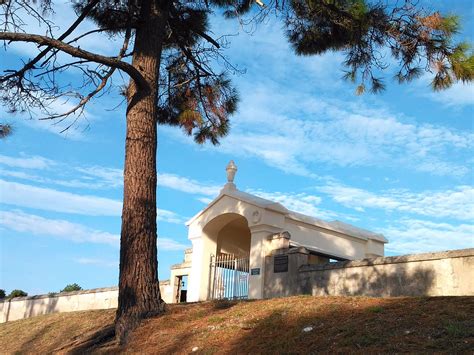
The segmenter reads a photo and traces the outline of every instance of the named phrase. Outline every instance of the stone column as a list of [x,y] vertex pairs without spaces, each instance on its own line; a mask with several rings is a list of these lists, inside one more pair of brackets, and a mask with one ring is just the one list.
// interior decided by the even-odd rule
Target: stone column
[[193,251],[191,268],[188,280],[188,301],[191,302],[207,300],[210,292],[210,266],[211,254],[216,255],[216,243],[212,240],[204,233],[201,236],[189,238],[193,245]]
[[276,232],[275,227],[260,225],[250,227],[251,234],[250,257],[249,293],[249,299],[259,299],[263,298],[264,294],[265,258],[269,242],[268,238]]
[[[188,293],[187,298],[189,302],[196,302],[200,300],[201,293],[200,290],[201,282],[201,278],[203,271],[203,263],[199,261],[201,261],[203,257],[203,245],[201,236],[196,236],[193,238],[188,238],[192,241],[193,251],[191,269],[190,274],[188,278]],[[172,280],[169,281],[172,282]]]

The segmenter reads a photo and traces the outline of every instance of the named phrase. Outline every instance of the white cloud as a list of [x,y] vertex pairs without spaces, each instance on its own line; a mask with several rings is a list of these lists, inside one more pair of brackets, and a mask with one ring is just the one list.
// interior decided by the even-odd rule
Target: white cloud
[[[17,232],[50,237],[54,237],[79,243],[89,243],[106,244],[118,247],[120,242],[120,235],[92,229],[80,224],[58,219],[48,219],[37,215],[29,214],[16,210],[13,211],[0,211],[0,227],[8,229]],[[169,250],[174,251],[179,250],[183,250],[191,246],[178,242],[170,238],[162,237],[158,237],[158,243],[160,250]],[[79,258],[76,261],[82,264],[98,264],[105,265],[103,260],[97,259]],[[116,261],[112,264],[107,266],[117,266]]]
[[116,261],[109,261],[100,259],[88,258],[78,258],[73,260],[75,261],[75,262],[80,264],[87,265],[94,265],[102,267],[118,267],[120,262]]
[[158,209],[157,214],[157,220],[165,222],[178,224],[182,224],[186,222],[188,218],[179,215],[174,212],[167,210],[162,209]]
[[[63,113],[73,108],[75,104],[71,102],[51,103],[42,102],[49,108],[49,112],[43,112],[36,108],[31,108],[31,112],[26,112],[20,111],[13,113],[6,112],[6,107],[0,105],[0,116],[5,117],[9,123],[15,122],[14,125],[19,124],[35,129],[49,132],[66,139],[75,140],[85,140],[84,132],[87,130],[89,124],[88,120],[94,118],[93,114],[87,110],[84,111],[82,117],[75,114],[70,115],[68,118],[62,121],[58,120],[48,120],[42,119],[52,115]],[[83,118],[87,116],[87,120]],[[73,123],[71,127],[69,126]]]
[[197,194],[209,196],[213,197],[218,195],[221,188],[221,186],[204,184],[195,180],[184,177],[178,175],[166,173],[158,173],[157,182],[159,187],[165,187],[191,194]]
[[205,197],[201,197],[196,199],[201,202],[202,202],[202,203],[207,205],[211,203],[213,200],[211,198]]
[[437,218],[452,218],[469,221],[474,219],[474,188],[470,186],[459,186],[450,190],[438,191],[425,191],[417,193],[410,192],[406,190],[395,189],[387,190],[377,194],[363,189],[351,187],[341,184],[333,182],[326,185],[318,187],[318,190],[330,196],[337,202],[347,207],[362,211],[366,208],[374,208],[392,211],[396,211],[412,213]]
[[[38,209],[48,211],[94,216],[121,216],[122,206],[122,202],[116,200],[90,195],[80,195],[48,188],[43,188],[19,183],[0,180],[0,203],[22,207]],[[157,219],[164,222],[181,224],[185,222],[186,218],[181,216],[174,212],[163,209],[158,209],[157,214]]]
[[262,133],[242,132],[236,129],[236,131],[223,141],[221,145],[217,148],[211,147],[220,151],[225,152],[233,156],[245,156],[256,157],[264,161],[269,165],[277,168],[283,171],[303,176],[312,176],[311,172],[306,168],[305,163],[301,161],[298,157],[301,153],[302,145],[296,140],[290,138],[291,132],[279,133]]
[[470,224],[462,224],[456,225],[445,223],[436,223],[429,221],[414,219],[403,219],[396,224],[380,230],[390,241],[386,246],[386,251],[398,254],[406,254],[468,248],[474,247],[474,225]]
[[[101,166],[71,166],[38,156],[32,157],[15,157],[0,155],[0,164],[7,165],[16,168],[41,169],[49,168],[54,166],[54,174],[62,178],[56,179],[52,179],[20,171],[0,169],[0,175],[38,182],[70,187],[95,189],[114,188],[123,186],[123,169],[113,168]],[[157,176],[159,188],[168,188],[187,193],[213,197],[218,195],[221,186],[203,183],[189,178],[169,173],[163,173],[159,172]],[[65,180],[64,176],[74,176]]]
[[[268,86],[254,85],[243,92],[248,94],[242,99],[247,103],[239,111],[233,122],[235,123],[229,136],[222,140],[222,144],[218,148],[207,144],[204,148],[236,156],[257,157],[269,165],[288,173],[314,177],[311,167],[315,163],[341,167],[356,166],[402,167],[411,170],[430,173],[435,175],[460,176],[466,175],[470,171],[469,165],[453,160],[453,156],[471,155],[474,144],[474,134],[469,131],[461,131],[444,126],[412,122],[382,108],[373,109],[356,100],[343,101],[336,99],[317,98],[299,91],[282,90],[278,85]],[[177,139],[193,144],[191,140],[182,136],[176,129],[166,127],[166,131]]]
[[0,211],[0,225],[5,228],[22,233],[27,233],[35,235],[51,236],[80,243],[92,243],[107,244],[115,246],[119,246],[119,236],[111,233],[91,229],[83,225],[64,220],[43,218],[39,216],[25,213],[21,211]]
[[[106,183],[97,179],[88,178],[81,180],[81,178],[78,179],[74,178],[66,180],[64,179],[52,179],[45,177],[28,173],[20,171],[0,169],[0,176],[9,177],[18,179],[31,181],[35,183],[48,184],[61,186],[75,188],[98,189],[113,188],[114,185]],[[60,175],[65,172],[59,168],[57,169],[61,171],[54,171],[54,174]]]
[[94,165],[96,166],[80,167],[75,167],[74,169],[81,173],[86,175],[87,179],[91,179],[95,180],[98,178],[102,182],[108,185],[119,186],[123,184],[123,169],[111,168],[100,166]]
[[415,87],[412,91],[423,97],[429,98],[429,99],[442,104],[445,106],[452,108],[457,108],[474,105],[474,85],[471,83],[466,83],[459,82],[454,84],[448,89],[435,92],[431,91],[430,84],[433,77],[434,76],[426,74],[419,79],[415,84]]
[[158,237],[158,242],[157,240],[158,246],[158,250],[173,251],[179,251],[184,250],[191,247],[190,245],[178,242],[170,238],[162,237]]
[[119,187],[123,185],[123,170],[121,169],[104,167],[100,166],[91,166],[87,167],[75,167],[74,169],[79,172],[85,175],[81,178],[89,183],[94,182],[99,187],[113,187],[111,188]]
[[431,93],[427,96],[432,100],[440,102],[446,106],[451,107],[471,106],[474,105],[474,85],[470,84],[456,83],[451,88],[444,91],[433,93]]
[[[320,56],[295,56],[278,25],[272,20],[258,27],[258,36],[249,36],[243,33],[233,39],[229,52],[235,62],[248,70],[247,74],[234,78],[242,97],[242,104],[232,121],[232,128],[229,135],[216,147],[208,145],[203,148],[230,155],[256,158],[270,166],[292,174],[315,177],[314,167],[321,165],[348,167],[354,166],[399,168],[442,176],[466,176],[470,171],[470,166],[465,163],[465,156],[472,155],[474,136],[471,131],[456,130],[448,125],[423,123],[433,121],[428,117],[406,117],[401,113],[387,109],[387,105],[394,106],[394,101],[383,97],[367,95],[360,97],[353,96],[354,86],[343,82],[339,64],[343,61],[344,54],[331,52]],[[472,92],[473,85],[463,87],[456,85],[454,89],[435,94],[442,96],[452,92],[453,99],[474,100]],[[195,143],[175,128],[161,127],[168,134],[191,145]],[[216,30],[229,33],[239,31],[238,27],[223,21],[217,21]],[[261,52],[264,48],[270,48],[262,58]],[[429,100],[422,100],[421,105],[430,104]],[[429,89],[417,90],[426,94]],[[388,54],[387,61],[393,62]],[[250,80],[256,76],[259,80]]]
[[39,156],[27,156],[13,157],[4,155],[0,155],[0,164],[15,168],[32,169],[40,169],[40,170],[49,168],[55,165],[55,162],[49,159]]
[[454,164],[447,162],[437,161],[435,158],[430,161],[420,162],[415,169],[421,172],[426,172],[434,174],[432,175],[445,176],[456,176],[458,177],[466,175],[469,173],[469,165],[465,166]]
[[2,176],[6,176],[15,178],[20,179],[33,181],[40,182],[44,179],[38,175],[34,175],[29,173],[22,172],[24,171],[7,170],[0,168],[0,175]]
[[321,204],[321,197],[312,195],[305,193],[295,193],[273,192],[267,192],[260,190],[246,190],[250,193],[272,201],[280,203],[290,210],[318,218],[323,219],[333,219],[337,217],[337,214],[333,212],[320,209],[317,205]]
[[121,216],[122,203],[120,201],[89,195],[80,195],[56,190],[48,188],[43,188],[19,183],[0,180],[0,203],[17,206],[58,212],[97,216]]

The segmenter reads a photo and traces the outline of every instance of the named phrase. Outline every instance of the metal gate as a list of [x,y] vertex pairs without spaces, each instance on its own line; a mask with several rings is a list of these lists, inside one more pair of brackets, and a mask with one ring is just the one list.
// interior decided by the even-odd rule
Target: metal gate
[[211,254],[210,272],[211,278],[211,299],[244,299],[248,298],[249,263],[249,258],[241,257],[230,254],[220,254],[216,256]]

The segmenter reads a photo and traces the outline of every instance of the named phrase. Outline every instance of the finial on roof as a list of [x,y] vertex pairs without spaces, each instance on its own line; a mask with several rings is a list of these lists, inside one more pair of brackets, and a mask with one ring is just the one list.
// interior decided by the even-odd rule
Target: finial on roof
[[228,183],[233,183],[235,175],[238,169],[233,160],[231,160],[228,164],[226,168],[227,176]]

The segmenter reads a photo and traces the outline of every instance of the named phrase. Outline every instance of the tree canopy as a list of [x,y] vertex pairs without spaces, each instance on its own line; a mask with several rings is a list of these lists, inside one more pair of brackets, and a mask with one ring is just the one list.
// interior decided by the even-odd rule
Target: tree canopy
[[[228,18],[237,18],[246,26],[257,23],[266,17],[273,16],[281,19],[289,41],[298,55],[317,55],[329,51],[340,51],[345,54],[346,78],[357,84],[357,93],[361,94],[367,90],[376,93],[386,88],[382,70],[397,64],[396,80],[401,83],[415,79],[426,71],[433,73],[432,86],[434,90],[446,89],[459,80],[465,82],[473,80],[474,58],[470,45],[465,42],[455,43],[454,38],[460,29],[459,18],[454,15],[446,16],[420,8],[416,2],[404,1],[402,5],[365,0],[303,0],[262,2],[250,0],[217,0],[213,1],[190,1],[160,2],[167,13],[163,36],[163,50],[161,54],[157,119],[159,123],[178,126],[200,143],[210,140],[214,144],[228,132],[230,115],[236,112],[238,95],[229,78],[229,72],[237,71],[221,51],[228,44],[226,38],[212,38],[209,18],[216,10],[221,12]],[[4,11],[0,24],[3,29],[1,39],[9,41],[25,41],[37,43],[43,50],[20,69],[10,70],[0,77],[3,104],[13,112],[39,108],[47,119],[61,119],[82,111],[87,103],[107,88],[116,69],[127,72],[135,81],[146,87],[145,81],[127,61],[134,53],[128,48],[140,23],[141,1],[115,0],[78,0],[72,4],[78,17],[60,37],[52,38],[53,26],[49,18],[54,12],[53,1],[44,0],[35,5],[25,0],[11,0],[2,5]],[[104,33],[114,37],[124,37],[123,46],[116,57],[107,57],[81,50],[79,44],[81,40],[95,33]],[[81,70],[84,78],[78,87],[63,87],[56,75],[70,68]],[[25,21],[20,17],[25,11],[46,27],[50,37],[24,33]],[[78,104],[66,112],[51,112],[48,105],[64,96],[76,98]],[[87,18],[97,24],[95,29],[72,37],[79,24]],[[62,51],[80,59],[64,63],[56,56]],[[92,85],[93,91],[85,91]]]

